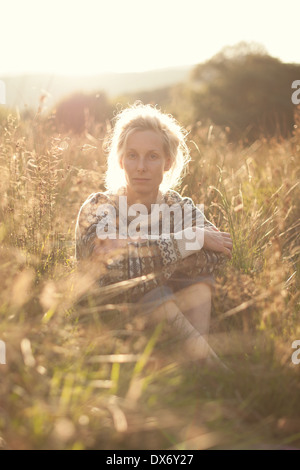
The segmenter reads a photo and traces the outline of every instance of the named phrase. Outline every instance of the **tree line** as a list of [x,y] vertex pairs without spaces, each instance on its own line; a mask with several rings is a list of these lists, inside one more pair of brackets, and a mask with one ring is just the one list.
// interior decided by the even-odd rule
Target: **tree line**
[[186,81],[173,86],[118,96],[110,101],[103,90],[92,94],[76,93],[58,103],[54,111],[56,128],[60,130],[71,130],[77,133],[83,132],[91,122],[101,123],[112,119],[116,105],[129,104],[136,100],[157,105],[165,111],[170,112],[181,122],[187,125],[199,121],[204,124],[209,123],[226,128],[228,139],[233,140],[254,141],[261,136],[268,137],[274,136],[287,138],[292,133],[294,124],[295,101],[291,99],[293,91],[292,85],[300,79],[300,65],[282,63],[279,59],[272,57],[259,45],[242,42],[232,47],[226,47],[209,60],[194,67]]

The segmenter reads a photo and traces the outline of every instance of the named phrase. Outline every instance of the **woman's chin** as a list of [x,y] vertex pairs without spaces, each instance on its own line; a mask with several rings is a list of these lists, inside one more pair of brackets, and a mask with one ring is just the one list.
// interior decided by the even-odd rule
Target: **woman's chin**
[[150,193],[154,191],[155,189],[155,187],[148,181],[133,181],[132,183],[131,181],[130,187],[136,191],[144,193]]

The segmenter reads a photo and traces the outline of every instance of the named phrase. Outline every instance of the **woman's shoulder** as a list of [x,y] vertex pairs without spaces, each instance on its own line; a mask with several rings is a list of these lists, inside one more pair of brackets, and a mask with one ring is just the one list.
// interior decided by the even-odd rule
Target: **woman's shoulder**
[[171,189],[168,189],[164,194],[164,198],[167,204],[170,205],[174,204],[178,204],[178,203],[182,205],[185,204],[189,204],[194,205],[193,201],[190,197],[179,195],[181,194],[176,191]]
[[105,192],[95,192],[90,194],[81,206],[78,214],[77,223],[83,228],[89,228],[93,224],[97,223],[99,219],[103,217],[109,205],[115,207],[114,201],[112,199],[112,194],[107,191]]
[[100,204],[108,203],[112,204],[114,201],[114,196],[111,192],[107,191],[103,192],[95,192],[90,194],[87,198],[82,205],[82,207],[91,206],[97,206]]

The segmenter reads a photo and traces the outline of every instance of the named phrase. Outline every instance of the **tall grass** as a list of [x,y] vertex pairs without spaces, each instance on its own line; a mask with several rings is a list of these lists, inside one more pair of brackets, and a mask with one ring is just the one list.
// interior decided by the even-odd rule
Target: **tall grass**
[[190,127],[191,165],[179,191],[204,204],[206,216],[221,229],[231,233],[234,243],[232,260],[218,272],[212,312],[211,344],[234,373],[229,374],[182,360],[180,340],[172,335],[164,323],[151,328],[130,303],[118,302],[119,291],[132,286],[128,283],[99,289],[95,281],[105,264],[79,271],[74,260],[74,233],[76,217],[81,204],[91,192],[103,190],[104,157],[101,150],[104,134],[62,135],[51,132],[47,123],[38,115],[31,121],[23,121],[17,116],[9,116],[0,130],[0,164],[2,177],[0,184],[0,250],[1,304],[0,339],[7,343],[6,365],[0,365],[0,446],[13,449],[134,449],[273,448],[300,445],[299,365],[292,364],[292,342],[300,337],[299,312],[300,136],[298,128],[290,141],[266,140],[262,138],[246,148],[241,144],[230,144],[221,129],[200,127],[197,123]]

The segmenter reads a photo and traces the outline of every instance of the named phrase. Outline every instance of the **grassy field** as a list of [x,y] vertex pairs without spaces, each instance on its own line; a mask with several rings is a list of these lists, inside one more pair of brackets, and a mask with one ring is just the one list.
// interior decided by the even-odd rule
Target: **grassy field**
[[300,295],[299,235],[300,219],[300,121],[291,140],[259,140],[248,146],[228,143],[224,132],[214,127],[190,126],[189,144],[192,160],[179,192],[204,205],[206,217],[221,229],[230,232],[234,242],[233,257],[217,275],[217,284],[213,302],[210,344],[234,373],[230,374],[183,360],[179,339],[162,323],[152,328],[145,326],[144,318],[135,314],[132,304],[119,304],[116,296],[120,287],[97,290],[94,272],[80,272],[74,259],[74,229],[79,208],[89,194],[103,189],[105,158],[101,150],[105,132],[96,126],[90,132],[80,136],[54,134],[47,122],[38,115],[28,122],[10,115],[2,125],[0,136],[0,215],[0,339],[6,343],[6,365],[0,365],[0,448],[16,449],[257,449],[300,448],[300,365],[292,362],[292,342],[300,339],[299,311]]

